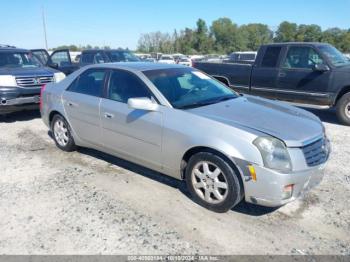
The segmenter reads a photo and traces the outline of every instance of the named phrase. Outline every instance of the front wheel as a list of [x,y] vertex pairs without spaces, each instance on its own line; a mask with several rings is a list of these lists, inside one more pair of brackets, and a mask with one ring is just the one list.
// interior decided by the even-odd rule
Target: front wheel
[[60,115],[55,115],[53,118],[51,125],[51,129],[53,134],[53,137],[57,147],[58,147],[62,150],[68,152],[75,151],[76,147],[74,140],[71,134],[71,130],[69,125],[65,119]]
[[190,158],[186,171],[186,184],[194,200],[204,207],[215,212],[221,213],[226,212],[241,201],[242,197],[242,190],[239,180],[238,175],[226,161],[217,155],[210,153],[205,152],[201,153],[198,153]]
[[348,93],[347,93],[341,97],[337,104],[336,109],[337,116],[339,120],[342,124],[350,126],[350,92]]

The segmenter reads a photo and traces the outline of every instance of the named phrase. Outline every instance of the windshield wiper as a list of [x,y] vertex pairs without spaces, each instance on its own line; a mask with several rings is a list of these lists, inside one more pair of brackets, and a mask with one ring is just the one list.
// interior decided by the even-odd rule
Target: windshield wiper
[[231,95],[229,96],[225,96],[214,99],[207,100],[201,101],[191,104],[180,106],[176,108],[180,109],[187,109],[199,107],[209,105],[214,104],[225,101],[237,98],[237,96],[233,96]]

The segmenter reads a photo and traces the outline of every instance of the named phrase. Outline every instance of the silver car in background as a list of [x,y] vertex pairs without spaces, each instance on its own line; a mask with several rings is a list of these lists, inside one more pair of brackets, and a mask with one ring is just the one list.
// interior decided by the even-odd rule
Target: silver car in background
[[196,202],[209,209],[218,212],[225,212],[240,202],[243,198],[248,202],[266,206],[281,206],[293,200],[319,183],[323,176],[323,172],[330,150],[324,127],[318,118],[309,112],[277,102],[250,96],[241,96],[214,79],[195,69],[179,65],[169,65],[153,63],[120,63],[87,66],[75,72],[59,83],[47,85],[42,91],[41,102],[42,119],[51,130],[57,146],[62,150],[71,151],[78,146],[93,148],[119,157],[176,178],[186,180],[189,191]]

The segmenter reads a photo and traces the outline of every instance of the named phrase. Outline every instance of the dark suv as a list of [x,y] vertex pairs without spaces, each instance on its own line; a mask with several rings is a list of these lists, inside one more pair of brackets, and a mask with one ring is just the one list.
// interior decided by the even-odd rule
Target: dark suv
[[109,50],[105,50],[94,49],[90,50],[84,50],[81,55],[80,60],[80,66],[85,66],[85,65],[102,63],[119,62],[140,62],[141,60],[131,52],[127,50],[117,49]]
[[38,109],[41,87],[48,83],[57,82],[65,78],[64,74],[54,69],[43,66],[29,50],[21,49],[11,46],[0,45],[0,115],[2,115],[17,111],[25,110]]

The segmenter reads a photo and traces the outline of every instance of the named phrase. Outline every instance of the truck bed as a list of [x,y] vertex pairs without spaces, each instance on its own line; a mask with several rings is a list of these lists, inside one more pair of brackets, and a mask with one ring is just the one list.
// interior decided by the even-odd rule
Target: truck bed
[[225,79],[228,85],[233,86],[241,87],[245,87],[249,88],[252,68],[252,64],[228,63],[202,62],[195,62],[194,67],[214,77],[220,77],[219,80],[223,80],[221,76],[225,75]]

